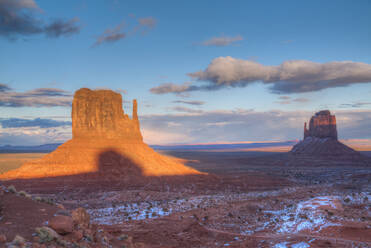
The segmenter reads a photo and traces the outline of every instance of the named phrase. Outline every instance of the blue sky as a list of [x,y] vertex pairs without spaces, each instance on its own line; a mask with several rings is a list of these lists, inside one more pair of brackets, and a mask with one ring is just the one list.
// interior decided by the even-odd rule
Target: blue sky
[[[56,88],[71,93],[82,87],[124,90],[123,98],[127,100],[138,99],[144,132],[160,138],[156,139],[149,138],[149,142],[158,143],[206,142],[222,140],[226,141],[263,140],[301,138],[302,120],[306,120],[317,110],[328,108],[342,118],[357,113],[363,121],[369,120],[371,109],[371,45],[371,1],[159,1],[79,0],[81,1],[18,0],[10,4],[10,0],[0,0],[0,16],[9,13],[15,13],[22,17],[24,13],[32,17],[39,30],[31,33],[17,27],[10,30],[5,21],[0,22],[0,83],[12,89],[0,94],[0,102],[12,93],[22,93],[42,88]],[[231,56],[237,67],[246,60],[265,66],[278,66],[285,62],[302,60],[321,64],[346,61],[361,64],[351,64],[341,67],[331,64],[331,71],[342,73],[346,68],[354,66],[356,71],[349,74],[325,87],[308,91],[293,89],[272,93],[271,89],[277,82],[262,83],[263,79],[251,80],[251,75],[243,71],[242,84],[234,79],[223,81],[215,90],[216,80],[224,71],[214,74],[206,72],[214,60],[220,57],[225,60]],[[272,111],[278,111],[283,115],[296,115],[301,117],[285,135],[274,136],[273,132],[261,131],[260,136],[245,134],[239,135],[232,126],[220,125],[218,129],[205,135],[194,133],[201,125],[209,122],[203,119],[197,125],[184,127],[189,131],[186,137],[181,136],[186,130],[181,129],[161,128],[151,116],[163,116],[162,123],[164,127],[179,115],[197,115],[205,116],[211,113],[237,113],[240,109],[268,115]],[[69,106],[36,105],[28,103],[24,106],[11,107],[0,105],[0,119],[14,118],[29,119],[41,118],[68,121],[71,110]],[[40,143],[66,139],[67,135],[57,139],[56,131],[49,130],[54,136],[47,136],[45,129],[35,126],[32,132],[26,128],[24,132],[4,128],[0,129],[0,145],[14,141]],[[171,91],[155,94],[149,90],[165,84],[180,85],[185,83],[197,87],[205,85],[213,86],[213,90],[187,90],[178,94]],[[56,20],[60,20],[64,26],[71,29],[58,33],[47,32]],[[345,138],[371,138],[370,129],[354,137],[354,132],[344,133]],[[294,75],[293,83],[314,83],[307,75]],[[190,77],[188,73],[193,73],[204,70],[202,77]],[[228,139],[229,135],[217,136],[232,130],[234,139]],[[314,82],[319,85],[328,83],[323,78]],[[363,71],[362,78],[357,74],[360,65]],[[250,127],[250,133],[256,133],[254,127]],[[185,121],[174,126],[184,126]],[[345,87],[337,87],[343,84],[346,77]],[[188,104],[195,101],[203,104]],[[358,128],[357,123],[353,123],[354,129]],[[130,108],[130,102],[124,106]],[[282,128],[288,127],[276,123]]]

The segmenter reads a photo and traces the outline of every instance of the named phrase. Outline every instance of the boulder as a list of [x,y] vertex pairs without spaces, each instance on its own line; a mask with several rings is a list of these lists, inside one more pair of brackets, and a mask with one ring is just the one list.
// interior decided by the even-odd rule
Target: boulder
[[73,221],[72,217],[63,215],[58,215],[53,217],[50,219],[48,225],[59,234],[67,234],[72,232],[73,230]]

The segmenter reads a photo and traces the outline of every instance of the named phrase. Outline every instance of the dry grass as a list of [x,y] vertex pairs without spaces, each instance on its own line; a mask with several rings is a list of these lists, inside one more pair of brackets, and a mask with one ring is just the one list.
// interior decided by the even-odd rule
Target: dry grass
[[24,163],[31,160],[39,158],[45,155],[45,153],[7,153],[3,154],[0,154],[0,173],[2,173],[18,168]]

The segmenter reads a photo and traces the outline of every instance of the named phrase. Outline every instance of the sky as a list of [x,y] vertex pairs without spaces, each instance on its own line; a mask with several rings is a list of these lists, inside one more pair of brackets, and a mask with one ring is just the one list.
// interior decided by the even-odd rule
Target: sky
[[63,142],[71,137],[71,104],[73,92],[82,87],[94,89],[109,88],[122,94],[125,112],[131,114],[131,99],[138,99],[141,127],[145,141],[151,144],[163,144],[293,140],[303,138],[303,125],[317,110],[328,109],[336,115],[340,139],[371,139],[371,2],[367,0],[351,1],[170,1],[70,0],[0,0],[0,145],[35,145],[49,143]]

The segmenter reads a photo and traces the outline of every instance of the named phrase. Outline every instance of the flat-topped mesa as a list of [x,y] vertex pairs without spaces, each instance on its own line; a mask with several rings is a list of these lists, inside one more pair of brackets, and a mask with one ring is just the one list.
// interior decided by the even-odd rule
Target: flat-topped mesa
[[311,117],[309,124],[309,129],[307,129],[307,123],[305,123],[304,128],[304,139],[308,137],[325,138],[329,138],[337,140],[338,139],[336,123],[336,119],[335,115],[331,115],[330,111],[328,110],[318,111],[314,116]]
[[137,101],[133,100],[133,115],[131,120],[124,112],[122,106],[122,98],[121,94],[108,90],[92,90],[85,88],[83,88],[75,92],[72,107],[72,129],[73,139],[101,138],[106,139],[119,139],[123,141],[142,141],[137,113]]

